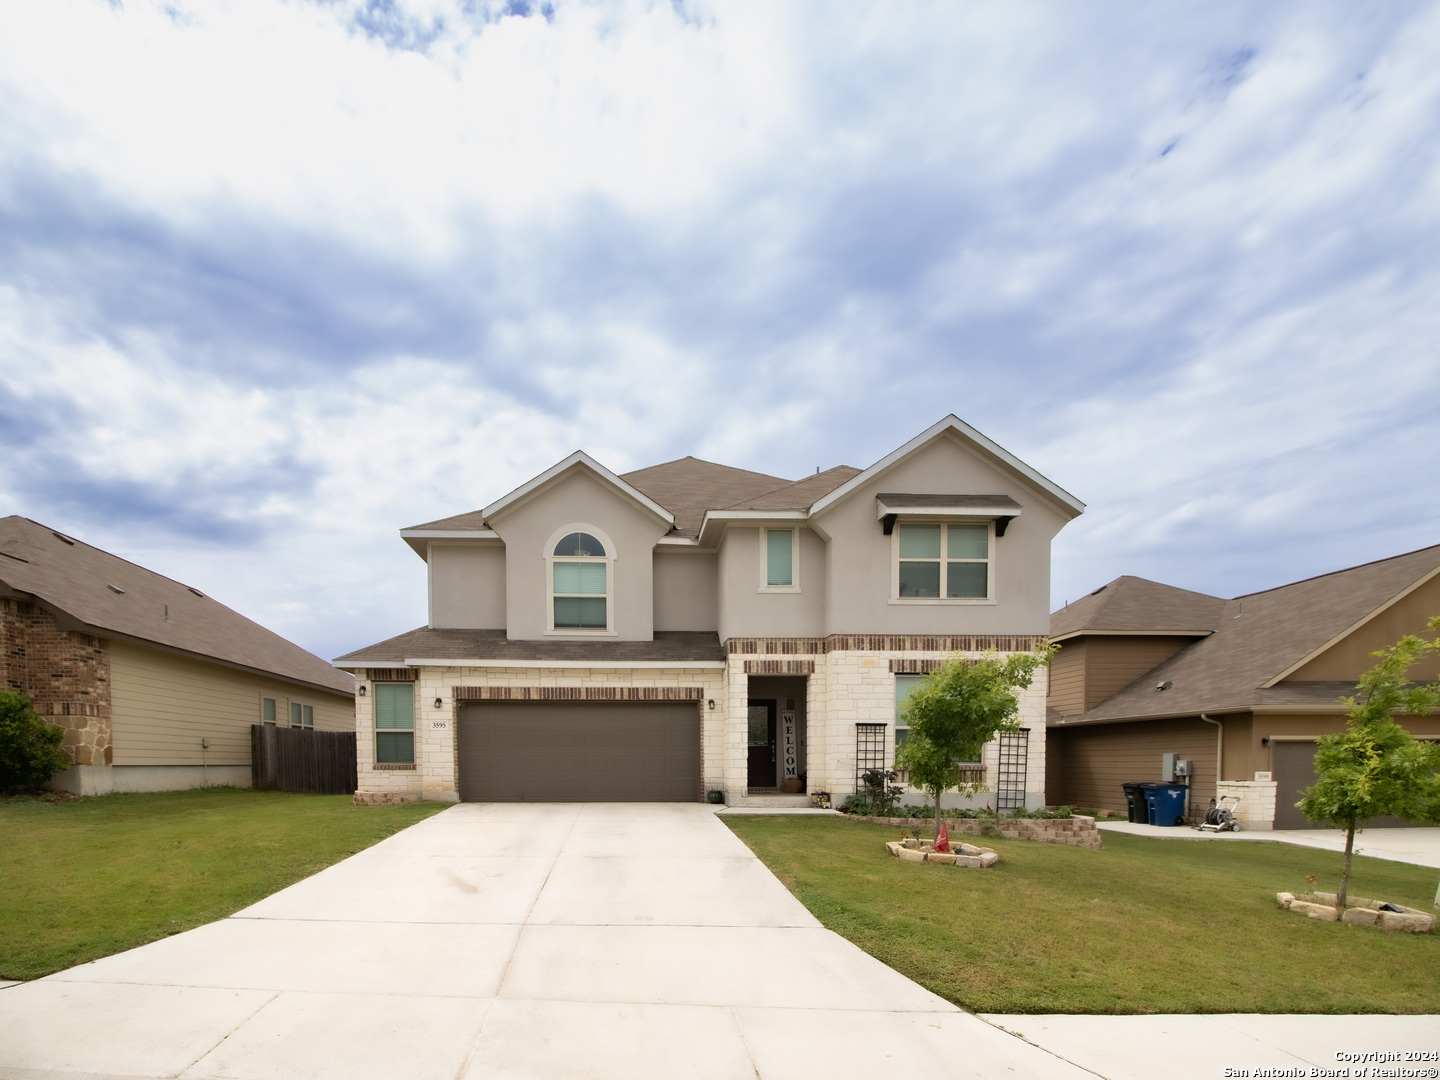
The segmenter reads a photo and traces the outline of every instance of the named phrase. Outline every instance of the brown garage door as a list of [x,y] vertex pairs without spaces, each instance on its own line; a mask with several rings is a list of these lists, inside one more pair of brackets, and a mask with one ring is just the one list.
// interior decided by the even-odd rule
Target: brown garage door
[[[1308,741],[1277,741],[1272,744],[1274,777],[1277,784],[1277,800],[1274,829],[1309,829],[1321,827],[1309,822],[1294,804],[1301,798],[1303,790],[1315,784],[1314,758],[1317,747],[1316,743]],[[1417,824],[1390,817],[1371,819],[1367,827],[1374,828],[1412,827]]]
[[462,706],[458,730],[459,790],[462,801],[696,801],[700,783],[699,719],[696,704],[496,702]]

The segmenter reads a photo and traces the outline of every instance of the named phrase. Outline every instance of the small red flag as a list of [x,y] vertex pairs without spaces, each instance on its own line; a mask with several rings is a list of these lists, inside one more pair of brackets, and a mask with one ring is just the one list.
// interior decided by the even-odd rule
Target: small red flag
[[948,836],[948,828],[942,819],[935,841],[934,848],[935,853],[947,853],[951,851],[951,848]]

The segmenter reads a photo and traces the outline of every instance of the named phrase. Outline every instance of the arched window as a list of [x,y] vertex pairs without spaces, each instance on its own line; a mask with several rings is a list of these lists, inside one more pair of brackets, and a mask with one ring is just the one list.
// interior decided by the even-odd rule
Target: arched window
[[601,542],[589,533],[577,531],[565,535],[554,547],[551,560],[553,629],[608,630],[608,563],[606,550]]

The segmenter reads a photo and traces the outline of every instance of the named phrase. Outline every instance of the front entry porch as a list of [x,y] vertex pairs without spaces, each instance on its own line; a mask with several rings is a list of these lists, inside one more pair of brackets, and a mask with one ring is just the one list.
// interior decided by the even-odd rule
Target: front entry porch
[[806,676],[749,676],[748,681],[747,714],[747,759],[746,796],[800,796],[799,804],[803,805],[807,786],[806,747],[806,702],[807,680]]

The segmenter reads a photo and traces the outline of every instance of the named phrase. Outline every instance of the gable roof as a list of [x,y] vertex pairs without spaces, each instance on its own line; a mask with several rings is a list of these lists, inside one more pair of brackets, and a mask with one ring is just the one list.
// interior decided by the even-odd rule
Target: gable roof
[[0,583],[29,596],[96,636],[116,636],[272,675],[336,693],[353,694],[353,680],[324,661],[197,590],[21,516],[0,518]]
[[901,461],[909,457],[937,438],[948,435],[1003,469],[1026,480],[1044,494],[1067,519],[1072,519],[1084,512],[1085,504],[969,425],[951,414],[868,468],[859,472],[821,498],[810,507],[811,515],[819,514]]
[[[1309,708],[1334,706],[1338,697],[1355,689],[1353,683],[1310,682],[1276,683],[1277,679],[1341,635],[1390,605],[1393,599],[1440,568],[1439,545],[1221,602],[1214,632],[1186,647],[1083,715],[1084,722],[1241,711],[1259,708]],[[1170,688],[1157,692],[1156,683],[1170,681]]]
[[668,524],[674,526],[674,514],[582,451],[577,451],[481,510],[484,519],[489,520],[566,473],[576,469],[588,470],[623,493]]
[[402,537],[424,558],[426,540],[448,537],[497,539],[490,527],[490,518],[573,467],[586,467],[672,525],[666,540],[699,541],[708,518],[723,528],[723,520],[764,519],[770,511],[791,518],[809,517],[843,498],[861,484],[940,437],[951,436],[1034,485],[1071,519],[1083,511],[1085,505],[952,414],[866,470],[841,465],[792,481],[777,476],[730,467],[690,456],[616,476],[584,453],[578,451],[482,510],[458,514],[401,530]]
[[1050,627],[1052,640],[1061,640],[1083,633],[1205,635],[1215,631],[1225,601],[1221,598],[1187,590],[1125,574],[1051,615]]

